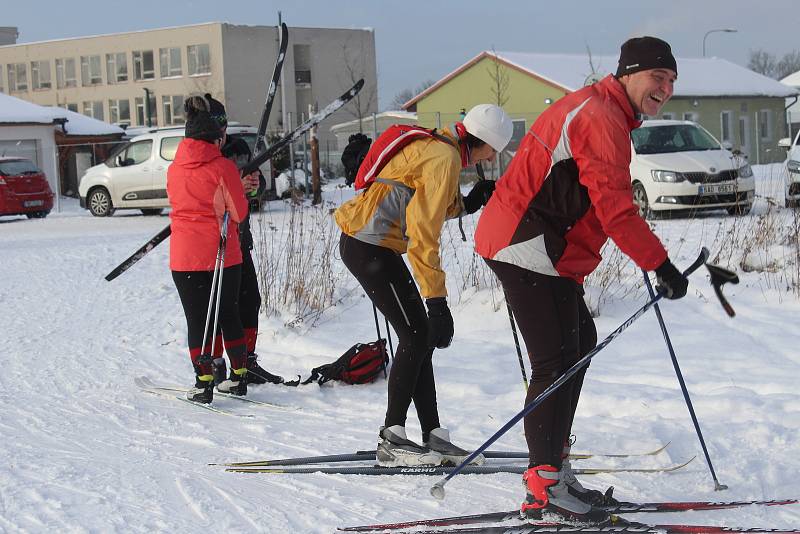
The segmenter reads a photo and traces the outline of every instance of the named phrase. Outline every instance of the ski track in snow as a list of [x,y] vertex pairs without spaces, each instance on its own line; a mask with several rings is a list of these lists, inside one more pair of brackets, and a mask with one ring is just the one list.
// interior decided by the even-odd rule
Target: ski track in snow
[[[385,406],[385,380],[366,386],[252,386],[250,398],[296,407],[296,411],[277,410],[221,398],[214,401],[228,411],[255,414],[254,420],[226,417],[139,391],[133,378],[145,375],[157,383],[190,386],[193,376],[186,351],[184,317],[168,269],[168,243],[162,244],[111,284],[102,279],[107,272],[169,222],[167,217],[143,217],[132,211],[119,211],[109,219],[94,218],[67,198],[62,212],[41,220],[0,218],[0,324],[5,325],[0,341],[0,532],[195,532],[199,531],[329,533],[338,526],[510,509],[520,505],[524,492],[518,475],[462,475],[448,483],[445,502],[434,501],[427,492],[438,477],[245,474],[228,473],[211,463],[351,452],[374,447]],[[672,442],[664,454],[632,459],[598,458],[574,462],[574,466],[657,467],[698,458],[674,474],[612,474],[583,477],[584,484],[601,489],[613,484],[617,497],[633,500],[718,500],[795,498],[800,496],[800,403],[796,325],[800,304],[793,296],[765,287],[756,273],[740,273],[742,284],[725,289],[739,316],[732,321],[724,315],[702,273],[693,276],[688,298],[660,304],[719,479],[731,489],[716,493],[654,314],[642,317],[592,361],[575,423],[575,452],[637,452]],[[452,348],[434,353],[441,418],[461,446],[478,447],[523,406],[522,380],[504,304],[494,313],[491,293],[483,290],[451,303],[457,329]],[[370,303],[357,291],[313,328],[289,329],[278,319],[262,317],[258,350],[262,366],[289,379],[336,358],[353,343],[375,338]],[[800,506],[630,517],[638,520],[796,528],[800,523]],[[656,221],[655,226],[679,266],[688,264],[724,218],[718,214],[701,219]],[[601,340],[645,301],[642,294],[607,303],[596,323]],[[758,167],[759,193],[781,199],[777,166]],[[493,445],[493,449],[525,449],[520,424]],[[286,204],[275,201],[259,216],[282,225]],[[419,440],[419,427],[412,406],[408,423],[410,438]],[[337,203],[350,192],[330,188],[325,195]],[[761,196],[753,212],[763,212],[766,205]],[[465,231],[474,228],[474,220],[465,219]]]

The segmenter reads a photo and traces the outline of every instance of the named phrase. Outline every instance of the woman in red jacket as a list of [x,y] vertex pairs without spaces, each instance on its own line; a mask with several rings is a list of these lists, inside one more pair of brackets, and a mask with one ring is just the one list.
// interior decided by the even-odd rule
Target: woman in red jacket
[[[239,395],[246,394],[246,345],[238,307],[238,299],[242,259],[238,236],[238,223],[247,216],[248,205],[239,172],[234,164],[222,156],[220,149],[223,138],[223,127],[209,114],[209,102],[204,97],[190,97],[184,104],[187,119],[184,139],[178,147],[175,158],[168,170],[167,191],[172,209],[171,222],[170,268],[186,315],[190,356],[196,375],[195,387],[188,392],[187,399],[208,404],[213,400],[213,386],[215,382],[219,390]],[[223,358],[212,360],[211,333],[207,336],[206,346],[202,347],[208,306],[211,295],[212,277],[219,244],[221,223],[226,210],[229,214],[225,260],[221,288],[219,318],[224,344],[231,366],[230,379],[224,380],[225,367]]]

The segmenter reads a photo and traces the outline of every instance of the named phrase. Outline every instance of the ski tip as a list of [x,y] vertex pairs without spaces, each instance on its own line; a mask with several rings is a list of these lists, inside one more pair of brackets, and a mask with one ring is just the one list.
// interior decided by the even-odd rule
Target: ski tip
[[431,495],[437,500],[441,501],[445,499],[445,491],[444,487],[443,482],[440,481],[432,486],[430,490]]
[[363,78],[362,78],[356,82],[353,87],[353,91],[357,92],[360,91],[363,86],[365,82]]

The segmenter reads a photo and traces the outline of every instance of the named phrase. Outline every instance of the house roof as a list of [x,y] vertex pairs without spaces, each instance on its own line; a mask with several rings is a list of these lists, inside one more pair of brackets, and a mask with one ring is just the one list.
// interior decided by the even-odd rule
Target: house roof
[[[720,58],[677,58],[678,74],[674,96],[678,97],[703,96],[752,96],[785,97],[800,94],[797,89]],[[584,54],[555,54],[516,52],[496,52],[484,51],[444,77],[403,105],[404,109],[411,106],[484,58],[497,58],[502,64],[529,75],[556,88],[569,92],[577,90],[585,85],[592,72],[588,56]],[[616,72],[618,56],[593,56],[591,58],[597,78]]]
[[45,107],[53,113],[66,116],[67,122],[64,126],[65,133],[69,136],[83,136],[124,134],[125,130],[117,126],[71,111],[56,107]]
[[791,74],[780,80],[781,83],[798,88],[800,88],[800,70]]
[[62,119],[66,118],[67,110],[58,108],[49,108],[37,105],[12,96],[0,93],[0,124],[32,123],[47,124],[54,124],[54,118]]

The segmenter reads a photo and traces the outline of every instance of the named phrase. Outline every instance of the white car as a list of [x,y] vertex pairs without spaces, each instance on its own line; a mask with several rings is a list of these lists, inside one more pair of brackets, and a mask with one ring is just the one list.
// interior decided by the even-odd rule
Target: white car
[[796,207],[800,204],[800,132],[794,137],[794,142],[790,144],[791,138],[780,139],[779,145],[789,150],[788,151],[786,162],[785,195],[785,208]]
[[650,218],[661,213],[678,212],[690,214],[700,210],[726,209],[729,214],[745,215],[750,211],[755,195],[755,184],[752,169],[743,156],[738,155],[722,145],[703,127],[691,121],[661,120],[646,120],[639,129],[631,131],[632,159],[630,166],[634,201],[643,217]]
[[[156,215],[169,206],[166,188],[167,170],[174,158],[178,145],[184,136],[184,126],[170,128],[152,129],[147,133],[134,137],[128,142],[115,149],[104,163],[89,168],[82,177],[79,184],[80,206],[89,210],[95,216],[102,217],[112,215],[116,209],[140,209],[144,215]],[[257,129],[249,126],[229,126],[227,131],[229,136],[242,137],[253,149]]]

